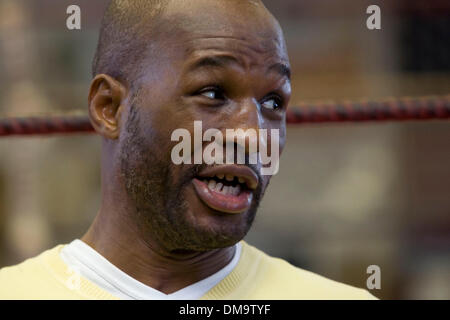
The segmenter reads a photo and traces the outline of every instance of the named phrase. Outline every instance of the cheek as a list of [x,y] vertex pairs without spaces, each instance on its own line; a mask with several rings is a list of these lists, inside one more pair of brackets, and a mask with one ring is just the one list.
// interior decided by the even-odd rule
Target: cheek
[[286,142],[286,126],[284,121],[283,123],[279,128],[278,126],[279,134],[279,142],[280,154],[281,154],[285,146]]
[[177,119],[172,115],[170,117],[163,112],[157,112],[157,110],[150,110],[142,113],[139,122],[139,129],[141,133],[141,137],[145,140],[146,144],[149,148],[149,152],[162,156],[159,158],[164,158],[167,153],[170,158],[170,151],[177,142],[171,140],[172,133],[178,128]]
[[281,130],[280,133],[280,141],[279,148],[280,152],[279,150],[280,155],[281,155],[283,151],[286,144],[286,132],[284,129],[283,134],[282,136],[281,134]]
[[263,186],[262,191],[264,192],[268,185],[272,177],[273,176],[267,175],[265,175],[263,176],[262,177]]
[[[275,146],[274,144],[277,140],[278,143],[278,147],[279,153],[281,155],[286,143],[286,130],[285,128],[273,127],[274,128],[267,129],[267,139],[266,141],[269,154],[273,153],[272,152],[272,148],[276,147]],[[278,134],[278,135],[273,134],[271,130],[277,130]]]

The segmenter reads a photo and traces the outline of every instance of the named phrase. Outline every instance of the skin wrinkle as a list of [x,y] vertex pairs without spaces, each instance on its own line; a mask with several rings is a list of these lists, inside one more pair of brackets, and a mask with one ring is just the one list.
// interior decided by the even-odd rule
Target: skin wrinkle
[[[235,41],[237,42],[237,46],[245,47],[249,51],[253,53],[259,54],[263,54],[267,52],[267,46],[260,45],[260,46],[251,45],[248,39],[241,39],[234,37],[230,37],[218,36],[214,37],[200,36],[199,37],[190,41],[193,44],[189,45],[194,48],[201,46],[195,42],[209,42],[212,40],[217,43],[217,40],[221,40],[230,42]],[[212,45],[209,47],[205,47],[204,50],[220,50],[220,47],[216,47]],[[240,54],[249,54],[243,50]],[[192,52],[188,51],[187,53],[189,54]]]
[[[205,65],[207,66],[211,65],[212,66],[221,67],[229,62],[230,63],[234,63],[240,66],[248,72],[251,68],[257,65],[257,63],[252,63],[250,59],[246,58],[245,55],[238,51],[238,55],[231,54],[227,52],[217,50],[206,49],[198,50],[190,54],[199,58],[195,58],[193,63],[189,66],[185,72],[192,71]],[[275,61],[272,65],[270,60],[273,60],[273,57],[268,57],[264,60],[266,65],[268,65],[267,71],[274,71],[278,72],[282,76],[286,76],[290,82],[290,73],[291,73],[289,65],[285,62],[280,63]]]
[[[285,144],[285,110],[290,98],[290,81],[277,71],[267,69],[274,63],[289,64],[282,34],[275,20],[260,3],[249,12],[247,1],[193,0],[175,7],[169,4],[150,30],[142,33],[154,35],[148,41],[146,54],[135,62],[139,71],[133,75],[132,84],[100,74],[92,81],[90,99],[90,118],[97,132],[103,136],[102,151],[102,204],[95,221],[82,239],[116,266],[137,280],[162,292],[171,293],[215,273],[231,261],[234,253],[234,244],[244,238],[254,221],[257,209],[271,179],[260,174],[261,164],[246,164],[258,174],[260,183],[254,192],[250,208],[239,214],[226,214],[207,207],[196,194],[191,181],[206,165],[174,165],[171,160],[171,150],[177,143],[170,140],[171,133],[178,128],[185,128],[193,135],[193,121],[202,120],[204,129],[215,128],[224,131],[228,129],[280,129],[280,154]],[[240,66],[227,64],[221,69],[211,66],[188,72],[189,66],[200,56],[210,56],[218,53],[228,55],[240,62]],[[219,84],[225,91],[225,99],[220,102],[198,94],[199,89]],[[271,93],[277,93],[285,101],[279,111],[264,109],[260,102]],[[107,114],[116,114],[117,123],[112,119],[104,120],[105,109]],[[101,98],[109,94],[118,97],[110,100]],[[138,23],[141,28],[149,25]]]
[[[283,46],[273,41],[269,41],[263,40],[268,43],[266,45],[262,42],[255,46],[249,39],[241,39],[234,37],[226,37],[222,36],[212,37],[199,37],[190,40],[188,44],[188,48],[187,55],[191,55],[194,50],[199,50],[196,48],[203,47],[202,50],[216,50],[220,51],[223,47],[216,44],[222,42],[227,42],[228,48],[235,49],[240,48],[239,54],[251,56],[253,54],[259,55],[260,54],[267,54],[268,48],[279,47],[281,48]],[[213,44],[208,44],[211,42],[216,42]],[[289,59],[283,59],[285,62]],[[261,39],[265,39],[263,36]]]

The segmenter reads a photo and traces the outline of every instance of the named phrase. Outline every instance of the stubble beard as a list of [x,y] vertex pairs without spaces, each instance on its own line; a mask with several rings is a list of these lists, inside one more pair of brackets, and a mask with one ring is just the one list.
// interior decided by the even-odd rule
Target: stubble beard
[[144,241],[156,241],[158,246],[169,252],[202,252],[231,246],[244,238],[252,224],[263,193],[260,186],[256,191],[251,206],[246,214],[245,224],[236,233],[236,228],[231,228],[235,232],[230,232],[230,228],[225,228],[221,230],[213,230],[204,226],[200,227],[194,223],[195,219],[189,217],[192,213],[184,196],[183,192],[195,176],[206,165],[192,165],[181,171],[182,175],[177,180],[173,177],[170,167],[170,151],[165,159],[157,157],[163,153],[152,152],[152,148],[159,147],[165,147],[160,143],[155,143],[149,147],[149,140],[161,141],[155,137],[144,139],[140,133],[139,118],[137,108],[133,106],[126,127],[126,138],[121,142],[120,159],[120,167],[121,175],[128,198],[133,205],[130,212]]

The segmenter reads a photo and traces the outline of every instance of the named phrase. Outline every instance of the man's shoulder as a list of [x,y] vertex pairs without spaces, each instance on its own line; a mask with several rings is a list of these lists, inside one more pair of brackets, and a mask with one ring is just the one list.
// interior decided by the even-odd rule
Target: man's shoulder
[[[320,275],[295,266],[282,259],[270,256],[259,249],[244,242],[242,243],[249,256],[258,263],[258,277],[260,280],[261,292],[273,292],[274,298],[277,299],[277,295],[282,299],[324,299],[328,300],[333,299],[345,299],[358,300],[377,299],[366,290],[355,287],[332,280]],[[260,296],[261,299],[267,299],[267,297]]]
[[22,262],[15,265],[4,267],[0,269],[0,281],[8,281],[16,278],[17,275],[20,278],[25,279],[31,275],[35,273],[41,273],[45,268],[45,262],[49,256],[53,255],[58,251],[61,246],[57,246],[53,248],[45,251],[44,251],[38,255],[27,259]]
[[59,245],[51,249],[47,250],[36,256],[28,259],[16,265],[5,267],[0,270],[0,299],[51,299],[53,293],[64,289],[64,284],[60,281],[63,279],[58,279],[58,274],[53,270],[55,266],[54,261],[57,261],[59,252],[63,245]]

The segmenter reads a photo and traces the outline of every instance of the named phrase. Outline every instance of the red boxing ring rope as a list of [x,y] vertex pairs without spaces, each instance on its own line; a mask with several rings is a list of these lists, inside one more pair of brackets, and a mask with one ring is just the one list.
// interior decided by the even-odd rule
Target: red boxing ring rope
[[[294,124],[321,123],[384,121],[400,121],[413,120],[417,121],[450,119],[450,95],[442,96],[415,98],[394,98],[381,101],[342,102],[304,103],[287,109],[287,124]],[[0,137],[18,135],[44,135],[78,133],[95,133],[87,116],[50,116],[48,117],[6,118],[0,120]]]

